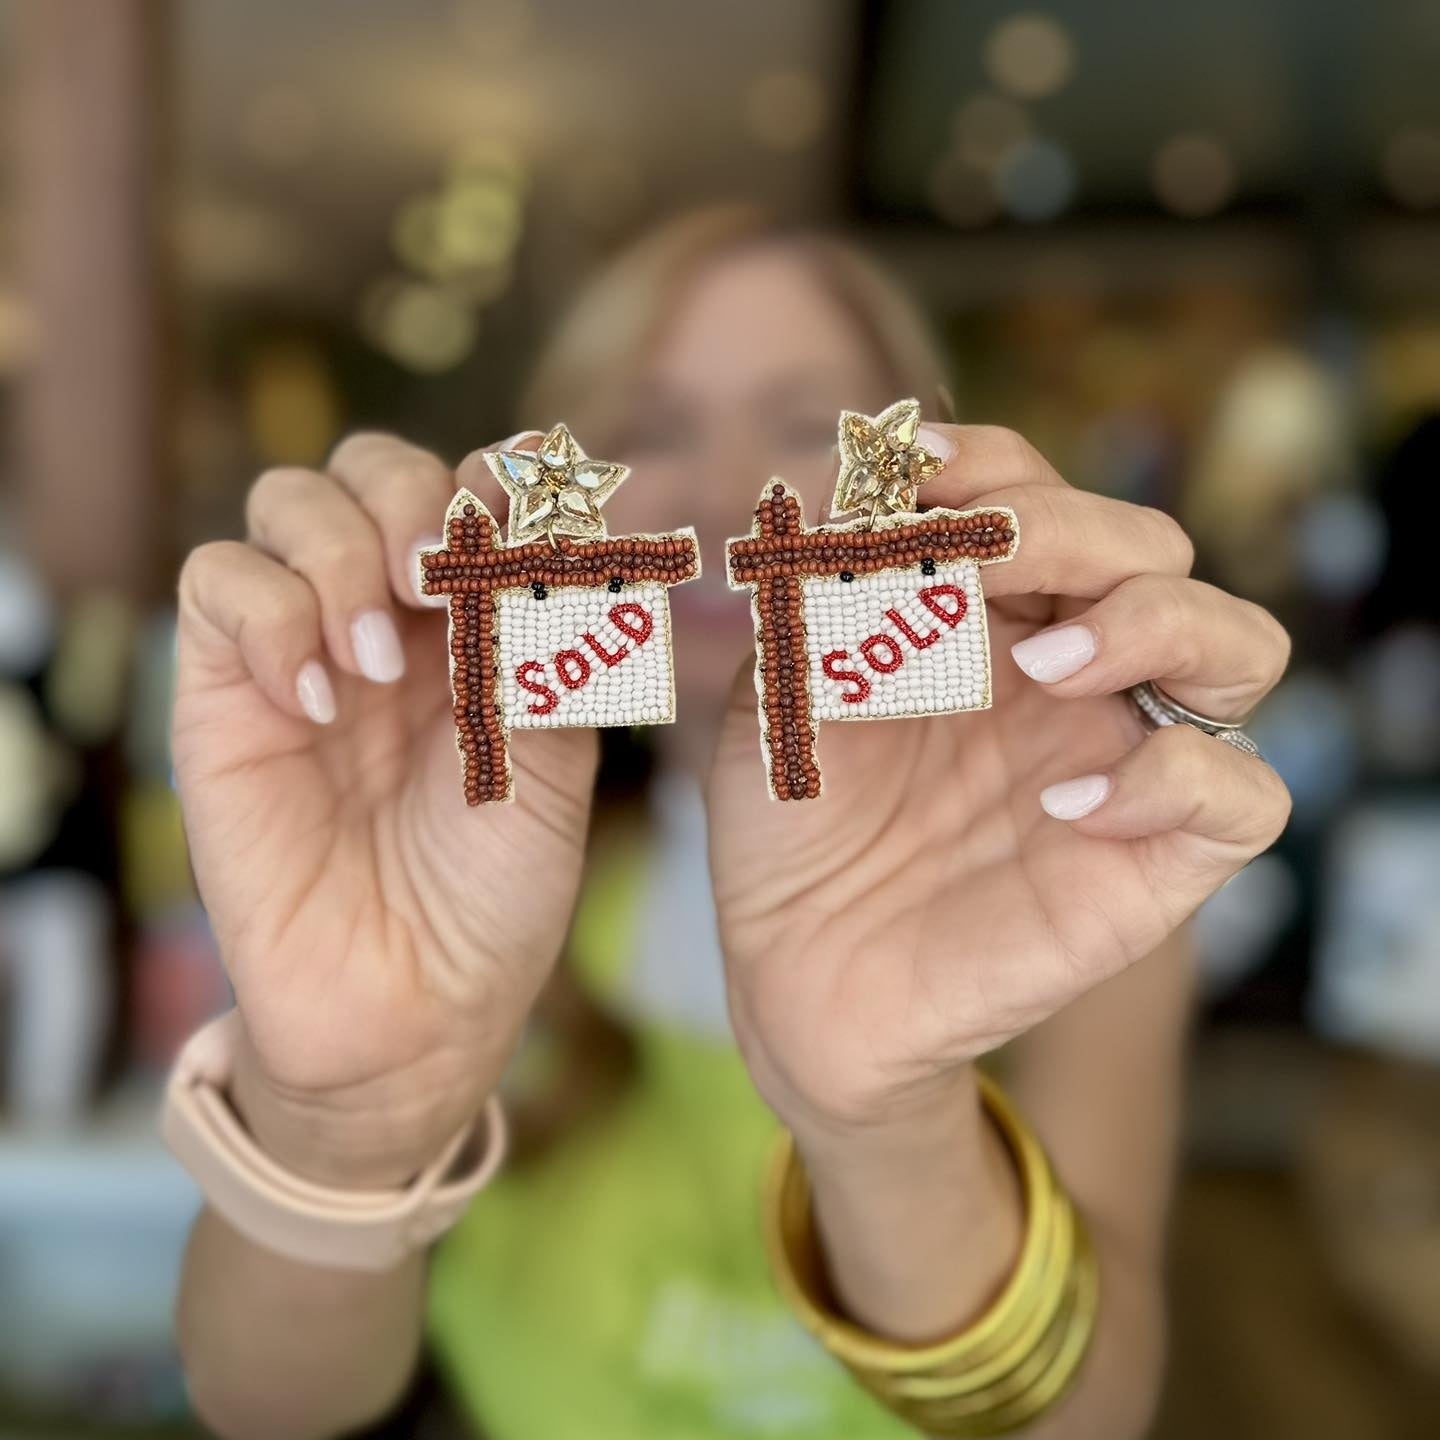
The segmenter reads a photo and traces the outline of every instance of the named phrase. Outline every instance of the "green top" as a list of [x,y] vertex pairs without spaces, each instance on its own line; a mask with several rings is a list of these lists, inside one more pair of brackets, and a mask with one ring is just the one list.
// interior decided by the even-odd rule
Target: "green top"
[[[673,1026],[641,1025],[638,1074],[619,1104],[535,1164],[506,1174],[479,1197],[437,1250],[430,1287],[429,1328],[439,1365],[479,1431],[495,1440],[710,1440],[716,1437],[783,1436],[796,1440],[898,1440],[915,1434],[872,1401],[793,1319],[772,1288],[758,1228],[761,1178],[777,1122],[757,1097],[736,1048]],[[634,850],[613,859],[585,890],[571,947],[584,983],[603,1000],[614,997],[625,971],[646,857]]]

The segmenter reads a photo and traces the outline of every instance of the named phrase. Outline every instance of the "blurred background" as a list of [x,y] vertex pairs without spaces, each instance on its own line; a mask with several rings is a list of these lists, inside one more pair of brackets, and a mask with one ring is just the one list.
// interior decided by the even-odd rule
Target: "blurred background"
[[732,0],[713,6],[662,0],[12,0],[0,5],[0,400],[7,423],[0,458],[0,1435],[189,1434],[168,1314],[194,1192],[155,1138],[158,1087],[180,1039],[227,1001],[224,981],[191,885],[165,751],[176,565],[198,540],[239,532],[245,485],[267,463],[318,461],[349,427],[392,427],[452,457],[536,420],[510,408],[546,324],[594,265],[655,219],[708,199],[753,199],[857,237],[916,290],[948,342],[958,416],[1019,428],[1075,483],[1171,510],[1192,529],[1203,574],[1276,610],[1296,636],[1293,669],[1252,729],[1296,796],[1290,832],[1207,905],[1198,920],[1206,972],[1174,1229],[1174,1332],[1160,1437],[1428,1437],[1440,1415],[1440,627],[1433,497],[1440,470],[1440,0],[1217,0],[1185,8],[1106,0]]

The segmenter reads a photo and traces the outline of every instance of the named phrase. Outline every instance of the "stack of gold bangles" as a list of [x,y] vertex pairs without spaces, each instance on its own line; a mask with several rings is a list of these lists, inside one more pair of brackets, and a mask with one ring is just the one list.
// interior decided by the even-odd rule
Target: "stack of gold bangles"
[[1098,1305],[1098,1267],[1087,1227],[1057,1179],[1042,1146],[996,1081],[980,1070],[981,1099],[1015,1157],[1024,1195],[1025,1233],[1018,1261],[996,1300],[964,1330],[938,1343],[906,1346],[869,1333],[838,1314],[826,1280],[811,1210],[808,1183],[789,1134],[781,1134],[767,1184],[764,1224],[770,1264],[783,1297],[807,1327],[886,1408],[931,1436],[979,1437],[1000,1435],[1033,1423],[1064,1395],[1077,1373],[1093,1333]]

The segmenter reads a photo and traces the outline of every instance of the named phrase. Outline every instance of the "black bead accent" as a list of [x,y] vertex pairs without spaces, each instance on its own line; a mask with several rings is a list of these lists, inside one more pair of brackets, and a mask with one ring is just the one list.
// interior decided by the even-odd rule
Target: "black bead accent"
[[854,581],[855,577],[852,571],[846,570],[839,573],[839,578],[842,582],[849,583]]
[[531,590],[533,597],[538,600],[544,600],[547,596],[547,588],[543,582],[536,581],[532,583]]
[[623,578],[616,576],[609,579],[607,587],[610,593],[619,593],[623,587]]
[[922,558],[921,567],[921,571],[923,575],[932,576],[936,573],[936,563],[933,557],[926,557]]

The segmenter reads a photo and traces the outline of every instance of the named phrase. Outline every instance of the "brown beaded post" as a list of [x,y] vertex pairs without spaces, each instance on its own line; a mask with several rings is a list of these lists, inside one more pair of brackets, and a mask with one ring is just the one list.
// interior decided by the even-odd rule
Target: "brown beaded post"
[[[807,668],[804,661],[805,634],[801,588],[789,559],[777,563],[755,579],[761,661],[763,734],[769,760],[771,785],[778,800],[813,798],[819,794],[820,777],[815,758],[815,736],[810,714]],[[760,536],[779,545],[798,542],[804,525],[797,496],[776,484],[769,499],[762,498],[756,512],[756,531]]]
[[777,799],[808,799],[820,794],[820,776],[809,699],[802,580],[813,577],[851,577],[933,561],[936,565],[967,558],[983,563],[1009,559],[1016,551],[1014,515],[1007,511],[937,511],[907,524],[870,529],[805,528],[799,496],[787,485],[776,480],[762,494],[750,535],[729,541],[727,548],[728,573],[732,587],[754,586],[760,678],[760,707],[772,789]]
[[456,494],[446,514],[445,547],[420,552],[420,589],[426,596],[449,596],[451,673],[457,741],[463,759],[465,796],[469,805],[508,800],[513,792],[506,727],[498,696],[498,656],[495,601],[500,591],[540,585],[606,589],[612,582],[678,584],[698,574],[698,546],[691,535],[608,537],[588,542],[564,536],[508,548],[501,545],[497,524],[481,501],[464,489]]

